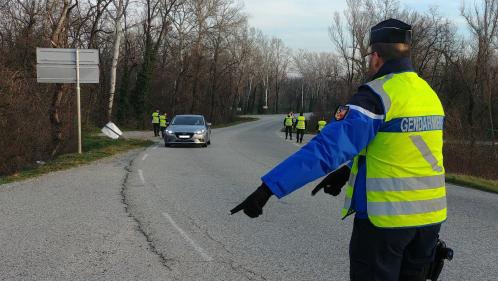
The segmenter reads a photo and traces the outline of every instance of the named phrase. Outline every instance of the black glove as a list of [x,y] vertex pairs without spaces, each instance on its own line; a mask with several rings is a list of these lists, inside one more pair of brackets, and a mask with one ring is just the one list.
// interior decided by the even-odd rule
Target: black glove
[[273,194],[269,188],[268,188],[263,182],[261,186],[260,186],[240,204],[234,208],[230,211],[232,215],[242,210],[243,210],[246,215],[252,218],[256,218],[263,213],[262,209],[269,199]]
[[336,196],[340,193],[342,188],[346,183],[348,179],[350,174],[350,170],[348,166],[344,166],[339,169],[335,171],[330,174],[324,179],[314,188],[312,192],[313,197],[319,190],[323,188],[325,193]]

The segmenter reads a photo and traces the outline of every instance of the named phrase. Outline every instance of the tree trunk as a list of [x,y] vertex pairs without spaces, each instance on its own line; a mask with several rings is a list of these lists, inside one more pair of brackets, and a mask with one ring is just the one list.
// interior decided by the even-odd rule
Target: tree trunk
[[113,52],[112,62],[110,76],[110,85],[109,98],[107,112],[107,121],[110,122],[112,118],[113,105],[115,92],[116,80],[116,73],[119,55],[121,36],[122,38],[122,30],[120,22],[123,15],[123,0],[120,0],[117,8],[115,22],[115,39],[114,43]]
[[[63,143],[63,128],[60,113],[62,99],[66,90],[65,86],[62,84],[56,84],[56,91],[52,99],[50,114],[51,127],[52,131],[53,147],[50,154],[52,158],[59,153]],[[51,45],[56,48],[66,47],[68,35],[65,29],[71,10],[73,6],[71,6],[72,2],[71,0],[64,0],[61,14],[57,22],[53,27],[51,37]]]
[[213,116],[215,109],[215,95],[217,80],[217,69],[218,59],[219,49],[219,45],[217,44],[216,46],[212,64],[211,73],[211,84],[210,95],[211,101],[210,110],[209,117],[210,115],[210,120],[214,120],[214,116]]
[[50,119],[52,126],[52,136],[54,145],[50,154],[52,158],[56,156],[60,149],[62,145],[63,139],[62,122],[60,116],[61,102],[64,95],[65,90],[65,86],[62,84],[56,84],[56,91],[52,98]]
[[192,114],[196,113],[197,105],[198,101],[198,97],[197,95],[199,75],[201,63],[201,57],[199,53],[197,53],[196,63],[195,67],[194,78],[192,89],[192,98],[190,111]]

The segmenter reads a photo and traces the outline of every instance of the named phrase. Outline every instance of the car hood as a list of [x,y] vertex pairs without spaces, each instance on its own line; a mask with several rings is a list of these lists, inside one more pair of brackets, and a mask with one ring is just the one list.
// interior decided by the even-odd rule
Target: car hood
[[166,128],[174,132],[178,132],[193,133],[199,130],[201,130],[207,128],[203,125],[171,125]]

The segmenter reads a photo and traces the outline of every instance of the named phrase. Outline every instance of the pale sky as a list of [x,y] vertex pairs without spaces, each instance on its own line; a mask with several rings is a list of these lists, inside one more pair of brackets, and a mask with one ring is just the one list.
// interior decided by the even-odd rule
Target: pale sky
[[[332,20],[333,14],[337,11],[342,12],[346,7],[346,0],[241,0],[244,4],[244,11],[249,17],[249,24],[253,27],[260,29],[268,36],[274,36],[282,39],[287,46],[293,49],[306,49],[312,51],[334,51],[328,35],[328,28]],[[427,11],[430,7],[437,6],[441,15],[451,19],[464,30],[464,28],[459,10],[461,4],[461,0],[399,0],[400,4],[402,8],[414,9],[421,12]]]

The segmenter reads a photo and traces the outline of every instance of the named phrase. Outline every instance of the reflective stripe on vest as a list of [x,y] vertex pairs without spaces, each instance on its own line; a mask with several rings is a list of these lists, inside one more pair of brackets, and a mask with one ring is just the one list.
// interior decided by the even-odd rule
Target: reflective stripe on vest
[[292,126],[293,124],[293,117],[289,116],[288,116],[286,117],[285,118],[285,126]]
[[432,212],[441,210],[446,208],[446,200],[444,196],[443,197],[434,199],[426,200],[413,201],[403,202],[368,202],[368,211],[369,215],[376,216],[387,216],[406,215],[424,213]]
[[322,120],[320,121],[318,121],[318,130],[321,131],[325,126],[327,124],[326,121]]
[[[367,211],[369,219],[375,226],[387,228],[420,226],[440,223],[446,219],[446,194],[442,151],[443,141],[442,134],[444,119],[444,113],[440,100],[430,86],[414,72],[406,72],[397,74],[390,74],[365,84],[381,98],[385,111],[385,121],[375,137],[365,150]],[[346,191],[346,199],[342,214],[346,216],[354,212],[351,208],[352,195],[354,191],[355,178],[358,170],[358,161],[356,156]]]
[[159,114],[158,112],[154,112],[152,115],[152,123],[157,124],[155,123],[159,123]]
[[303,116],[298,116],[297,119],[297,123],[296,128],[299,129],[303,129],[304,131],[305,127],[305,117]]

